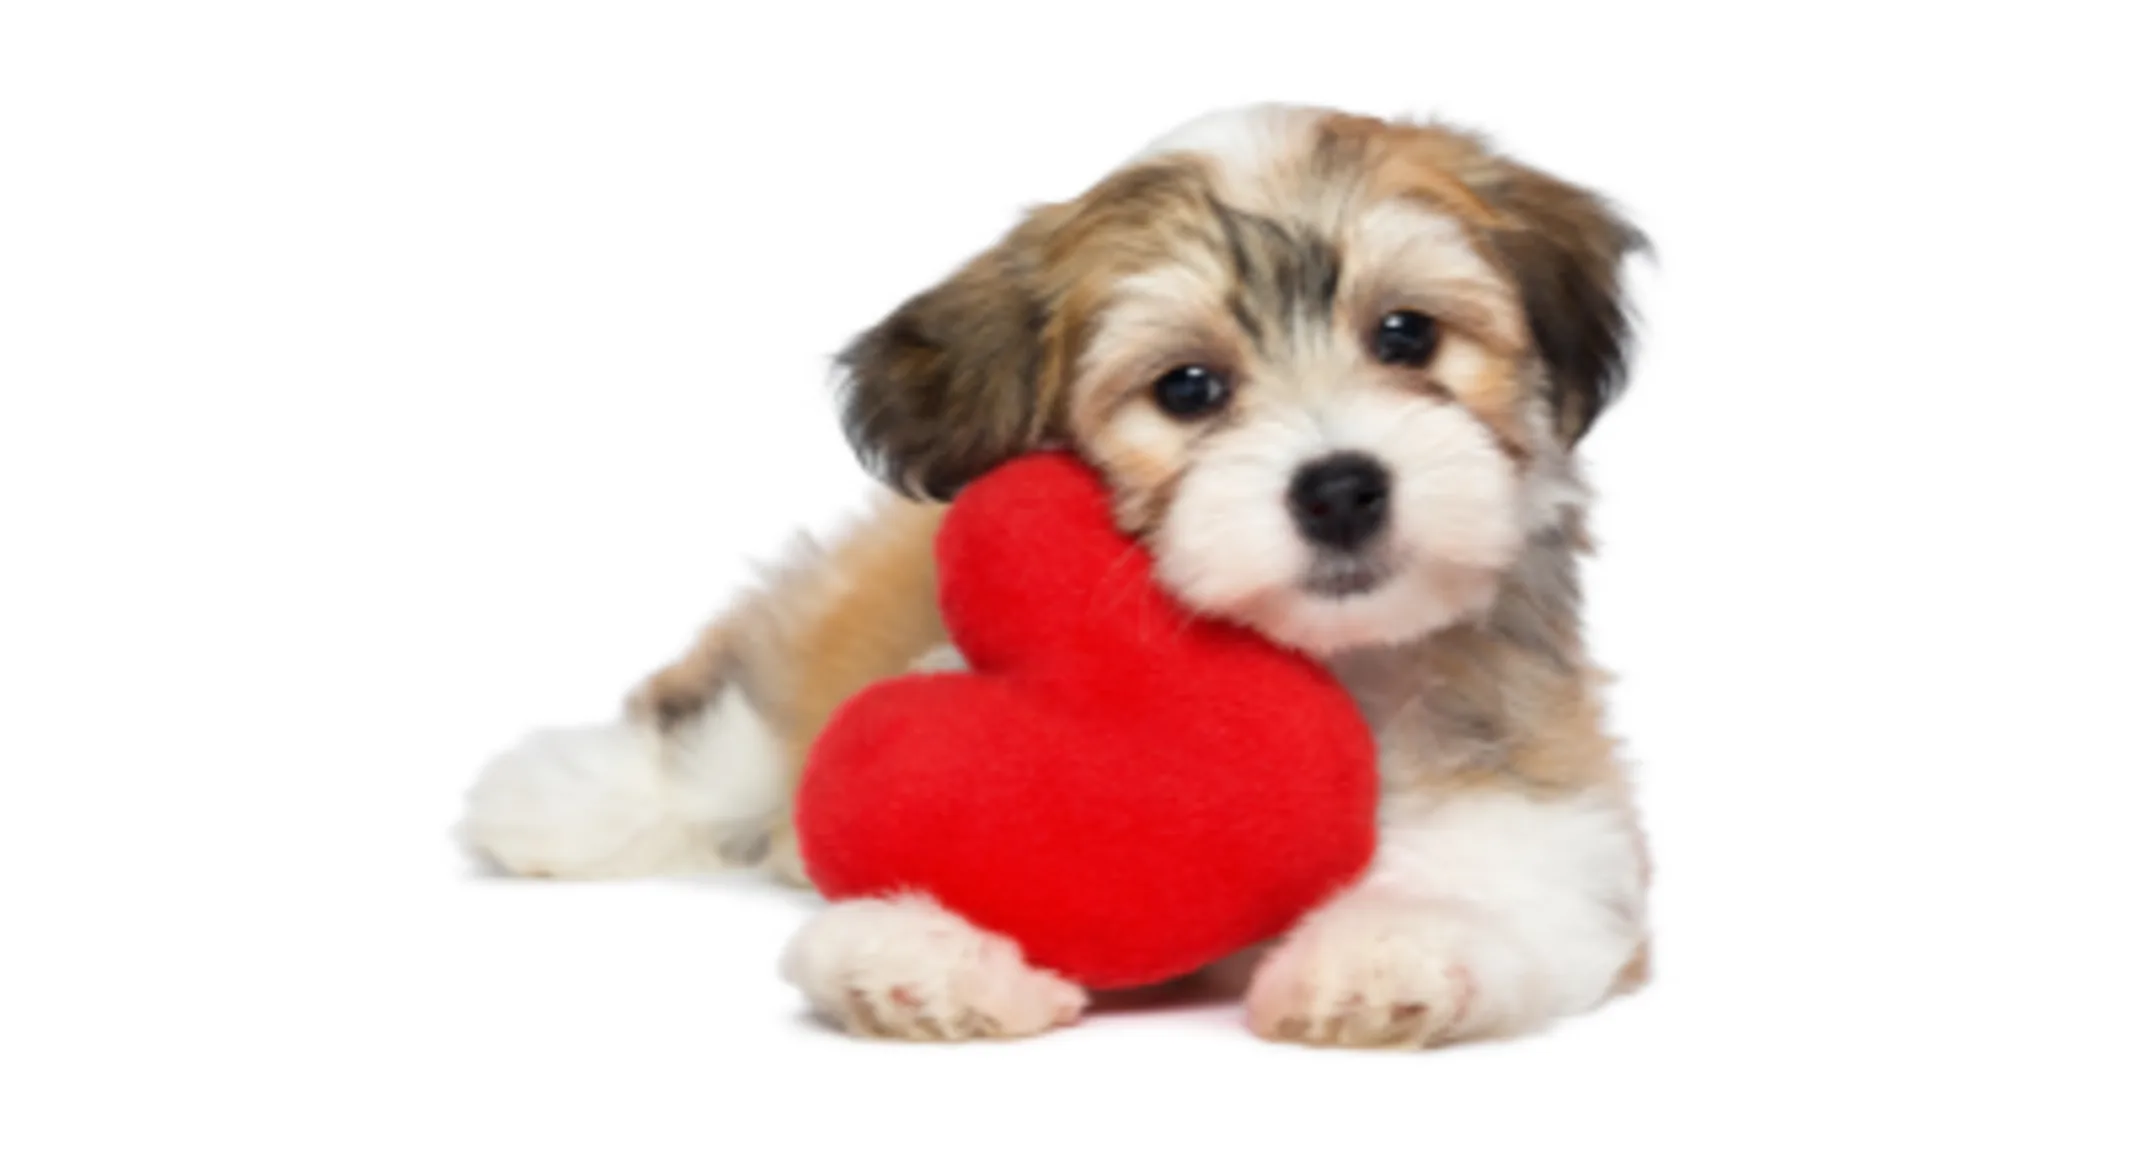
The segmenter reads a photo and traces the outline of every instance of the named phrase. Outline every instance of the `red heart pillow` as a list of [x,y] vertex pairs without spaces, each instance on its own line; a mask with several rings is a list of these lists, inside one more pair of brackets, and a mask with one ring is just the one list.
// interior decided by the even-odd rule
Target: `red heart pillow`
[[1238,627],[1192,616],[1153,584],[1147,553],[1112,527],[1104,484],[1075,458],[1051,453],[1015,460],[965,489],[947,516],[937,543],[945,622],[975,673],[913,675],[874,685],[841,707],[813,749],[798,792],[795,820],[808,875],[833,900],[920,889],[976,924],[1018,940],[1030,961],[1097,990],[1142,985],[1185,974],[1281,932],[1363,869],[1372,851],[1377,790],[1373,738],[1347,692],[1319,665]]

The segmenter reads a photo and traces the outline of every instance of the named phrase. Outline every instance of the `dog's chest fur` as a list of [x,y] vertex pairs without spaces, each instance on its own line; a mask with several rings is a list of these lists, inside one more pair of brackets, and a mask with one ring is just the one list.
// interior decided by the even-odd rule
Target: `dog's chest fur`
[[1583,543],[1577,523],[1534,536],[1487,615],[1409,644],[1352,651],[1330,662],[1376,733],[1385,789],[1392,793],[1432,788],[1482,776],[1512,776],[1541,785],[1566,785],[1570,778],[1561,755],[1570,727],[1595,721],[1595,674],[1582,650],[1575,556]]

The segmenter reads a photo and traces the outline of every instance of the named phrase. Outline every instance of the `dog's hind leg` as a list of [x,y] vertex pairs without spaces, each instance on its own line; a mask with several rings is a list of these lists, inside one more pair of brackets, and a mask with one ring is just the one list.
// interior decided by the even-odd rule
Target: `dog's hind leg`
[[459,835],[469,850],[514,874],[572,879],[677,874],[764,862],[781,878],[806,886],[787,816],[797,771],[810,744],[838,704],[871,681],[901,672],[945,642],[936,608],[933,539],[941,508],[888,500],[827,548],[805,542],[704,632],[687,654],[647,679],[631,696],[621,719],[597,726],[536,731],[487,765],[470,791]]

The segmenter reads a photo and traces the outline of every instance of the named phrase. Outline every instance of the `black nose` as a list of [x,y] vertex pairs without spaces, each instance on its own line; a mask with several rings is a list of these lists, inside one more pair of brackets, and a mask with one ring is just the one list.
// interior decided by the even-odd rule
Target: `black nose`
[[1303,466],[1293,479],[1288,496],[1290,511],[1301,532],[1312,541],[1340,549],[1353,550],[1373,537],[1389,522],[1390,475],[1384,466],[1365,455],[1345,452]]

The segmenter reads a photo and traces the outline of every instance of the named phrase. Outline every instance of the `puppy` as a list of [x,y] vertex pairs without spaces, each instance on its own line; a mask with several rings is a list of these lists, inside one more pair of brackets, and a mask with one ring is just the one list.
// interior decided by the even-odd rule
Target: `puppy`
[[[538,733],[488,766],[472,791],[462,833],[470,847],[515,874],[587,878],[757,863],[806,886],[785,809],[802,755],[837,704],[870,681],[920,666],[956,666],[934,606],[931,540],[942,502],[991,466],[1036,447],[1074,447],[1108,479],[1118,524],[1150,547],[1158,577],[1183,603],[1324,659],[1341,675],[1377,732],[1384,790],[1379,850],[1371,870],[1264,955],[1247,992],[1250,1027],[1267,1038],[1325,1045],[1422,1046],[1527,1031],[1641,983],[1647,967],[1645,846],[1581,633],[1578,576],[1587,497],[1573,451],[1620,386],[1630,340],[1621,269],[1643,238],[1593,194],[1499,155],[1481,138],[1451,129],[1290,107],[1257,107],[1205,117],[1161,139],[1074,200],[1034,210],[999,243],[859,337],[840,358],[846,431],[864,461],[896,491],[830,546],[804,545],[630,698],[624,721],[602,728]],[[830,905],[789,946],[782,969],[821,1013],[858,1033],[922,1039],[1028,1035],[1077,1018],[1086,993],[1024,961],[1017,946],[918,896]]]

